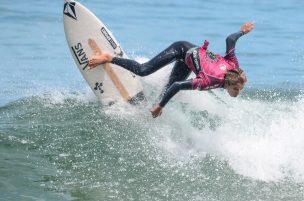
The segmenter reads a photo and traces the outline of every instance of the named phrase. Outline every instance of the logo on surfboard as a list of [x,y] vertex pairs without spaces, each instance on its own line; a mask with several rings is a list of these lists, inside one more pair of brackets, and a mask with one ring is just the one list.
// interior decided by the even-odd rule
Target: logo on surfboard
[[113,48],[114,49],[118,48],[117,47],[117,45],[112,38],[105,28],[106,27],[102,27],[101,30],[101,32]]
[[68,16],[76,20],[77,20],[77,18],[75,10],[75,4],[77,3],[73,2],[68,2],[64,4],[64,8],[63,13]]
[[118,51],[114,51],[114,54],[119,55],[117,56],[123,57],[123,52],[121,48],[120,47],[119,45],[118,48],[119,50]]
[[104,93],[104,90],[102,89],[103,83],[102,82],[98,83],[100,82],[96,82],[95,85],[94,90],[97,91],[97,90],[101,92],[99,93]]
[[77,43],[76,45],[71,47],[73,53],[82,69],[83,71],[86,67],[87,68],[89,60],[83,48],[81,43]]

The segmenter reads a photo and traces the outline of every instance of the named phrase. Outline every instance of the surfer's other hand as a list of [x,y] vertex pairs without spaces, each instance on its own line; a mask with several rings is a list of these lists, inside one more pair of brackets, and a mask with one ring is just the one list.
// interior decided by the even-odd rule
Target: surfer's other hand
[[151,112],[153,118],[155,118],[161,115],[162,113],[162,108],[158,103],[157,105],[150,109],[150,113]]
[[245,33],[245,34],[249,33],[253,28],[254,30],[254,24],[250,22],[247,22],[243,24],[241,28],[241,31]]

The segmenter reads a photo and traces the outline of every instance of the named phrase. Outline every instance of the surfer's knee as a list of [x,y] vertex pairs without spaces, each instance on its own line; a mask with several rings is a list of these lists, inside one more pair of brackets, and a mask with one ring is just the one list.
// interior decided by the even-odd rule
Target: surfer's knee
[[172,46],[178,53],[178,58],[180,59],[184,59],[186,55],[186,52],[190,49],[196,46],[194,46],[194,45],[187,41],[176,41],[178,42],[174,42],[172,45]]
[[190,43],[187,41],[177,41],[173,43],[172,46],[179,49],[187,47]]
[[136,74],[142,77],[152,74],[153,73],[150,69],[152,68],[149,68],[149,64],[145,63],[146,64],[142,64],[140,68],[137,70]]
[[171,86],[173,91],[179,91],[181,87],[181,82],[174,82]]

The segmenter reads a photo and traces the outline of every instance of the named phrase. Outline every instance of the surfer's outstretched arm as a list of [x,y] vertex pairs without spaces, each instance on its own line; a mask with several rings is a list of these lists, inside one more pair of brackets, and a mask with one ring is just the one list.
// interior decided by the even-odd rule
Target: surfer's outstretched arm
[[168,103],[171,98],[181,90],[193,90],[193,81],[192,79],[188,79],[190,80],[174,82],[167,90],[163,96],[159,104],[158,104],[150,110],[151,113],[154,118],[160,115],[162,111],[162,108]]
[[240,31],[237,32],[230,35],[226,38],[226,54],[230,54],[232,50],[234,53],[235,46],[238,39],[242,36],[250,32],[254,27],[253,23],[249,22],[245,22],[247,23],[243,24],[240,30]]
[[227,55],[230,51],[234,51],[236,43],[239,38],[245,34],[244,32],[240,31],[237,32],[232,34],[230,34],[226,39],[226,53]]

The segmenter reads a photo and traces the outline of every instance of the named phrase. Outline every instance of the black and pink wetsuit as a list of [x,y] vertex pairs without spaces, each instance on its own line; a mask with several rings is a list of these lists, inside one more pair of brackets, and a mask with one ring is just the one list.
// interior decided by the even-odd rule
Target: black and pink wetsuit
[[[229,70],[239,67],[238,61],[235,55],[235,47],[236,41],[245,33],[241,32],[237,32],[228,36],[226,40],[226,55],[223,57],[218,54],[213,53],[207,49],[208,44],[207,40],[202,47],[198,47],[186,41],[175,42],[148,62],[141,64],[133,60],[116,57],[113,57],[112,63],[120,66],[140,76],[146,76],[153,73],[172,62],[176,61],[168,81],[160,97],[160,106],[164,107],[171,98],[180,90],[191,90],[196,89],[203,90],[207,90],[215,88],[223,87],[224,81],[224,74]],[[189,76],[191,72],[195,72],[196,78],[186,80]]]

